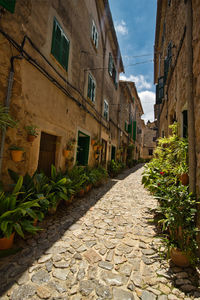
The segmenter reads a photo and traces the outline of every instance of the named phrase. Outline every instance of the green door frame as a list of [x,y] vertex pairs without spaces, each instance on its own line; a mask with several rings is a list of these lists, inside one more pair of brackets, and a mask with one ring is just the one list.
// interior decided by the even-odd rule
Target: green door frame
[[[79,165],[88,165],[89,154],[90,142],[90,136],[86,134],[80,130],[78,130],[77,148],[76,161]],[[85,147],[81,149],[78,148],[82,146],[82,147]],[[82,145],[79,144],[82,142]],[[84,136],[80,136],[80,134],[82,135]],[[82,140],[80,139],[83,138]],[[84,140],[85,138],[85,142]],[[84,151],[81,151],[82,150]]]

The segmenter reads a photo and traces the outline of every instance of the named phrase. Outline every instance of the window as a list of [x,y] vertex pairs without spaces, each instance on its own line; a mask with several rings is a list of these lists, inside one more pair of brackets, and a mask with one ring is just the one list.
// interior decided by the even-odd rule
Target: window
[[172,60],[172,45],[171,41],[168,45],[167,52],[167,56],[164,61],[164,83],[166,83],[169,70]]
[[95,82],[91,74],[89,74],[88,77],[88,91],[87,95],[89,99],[93,102],[95,102],[95,98],[96,86]]
[[136,133],[137,125],[136,121],[133,121],[133,136],[132,136],[134,141],[136,141]]
[[0,0],[0,6],[4,7],[6,9],[12,13],[14,13],[15,8],[15,4],[16,0],[8,0],[10,1],[6,0]]
[[149,156],[152,156],[153,154],[153,149],[151,149],[147,150],[149,151]]
[[127,133],[128,131],[128,123],[129,122],[125,121],[125,127],[124,128]]
[[104,108],[103,115],[104,117],[108,122],[109,118],[109,105],[107,101],[105,99],[104,102]]
[[109,74],[112,78],[116,88],[117,88],[118,84],[117,79],[118,75],[114,64],[113,58],[111,53],[109,53],[108,69]]
[[156,104],[160,104],[162,103],[162,99],[164,96],[164,77],[162,76],[163,77],[159,77],[158,80],[158,84],[156,86]]
[[56,19],[57,18],[54,18],[54,22],[52,40],[52,45],[51,52],[52,54],[60,64],[66,71],[68,68],[69,50],[70,43]]
[[94,21],[92,21],[92,29],[91,34],[92,40],[96,48],[98,48],[98,32]]
[[185,139],[188,135],[188,117],[187,110],[184,110],[182,113],[182,118],[183,122],[182,123],[182,128],[183,136]]

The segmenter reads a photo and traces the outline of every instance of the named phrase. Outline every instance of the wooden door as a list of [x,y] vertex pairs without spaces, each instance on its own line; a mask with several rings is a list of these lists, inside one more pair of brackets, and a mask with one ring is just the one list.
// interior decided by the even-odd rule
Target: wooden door
[[82,132],[80,130],[78,133],[78,143],[77,156],[76,161],[77,159],[77,164],[80,165],[86,166],[88,163],[89,151],[90,137]]
[[47,175],[50,175],[51,167],[52,164],[55,165],[55,159],[56,147],[56,143],[57,137],[43,132],[41,133],[40,148],[40,149],[38,165],[38,170],[39,172],[43,172]]

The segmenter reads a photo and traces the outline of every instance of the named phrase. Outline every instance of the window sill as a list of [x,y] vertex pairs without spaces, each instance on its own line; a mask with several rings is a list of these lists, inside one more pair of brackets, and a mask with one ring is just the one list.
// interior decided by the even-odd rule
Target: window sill
[[50,53],[50,56],[52,59],[54,61],[61,71],[65,72],[65,73],[67,76],[68,78],[68,72],[58,61],[53,55],[54,54]]

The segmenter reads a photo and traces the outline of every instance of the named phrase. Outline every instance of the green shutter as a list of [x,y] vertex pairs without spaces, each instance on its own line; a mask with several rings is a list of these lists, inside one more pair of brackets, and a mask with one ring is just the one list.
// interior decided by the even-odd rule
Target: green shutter
[[92,80],[90,75],[88,75],[88,93],[87,94],[90,99],[91,99],[91,94],[92,84]]
[[136,121],[133,121],[133,140],[136,141],[136,130],[137,126],[136,125]]
[[16,0],[0,0],[0,5],[12,13],[14,13],[15,8],[15,4]]
[[128,133],[131,134],[132,132],[132,123],[128,124]]
[[68,65],[69,51],[69,42],[63,34],[62,37],[62,42],[61,57],[61,63],[63,67],[67,70],[68,69]]

